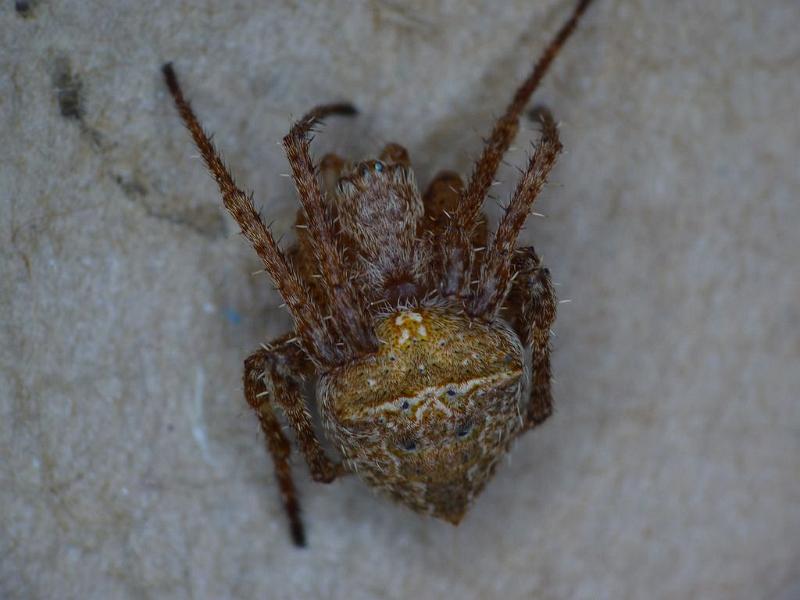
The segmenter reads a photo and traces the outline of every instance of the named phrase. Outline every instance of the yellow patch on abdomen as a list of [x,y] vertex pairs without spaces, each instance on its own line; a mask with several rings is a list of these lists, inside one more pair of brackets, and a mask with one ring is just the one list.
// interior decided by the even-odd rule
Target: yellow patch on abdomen
[[427,329],[425,325],[425,319],[421,313],[410,311],[402,311],[395,318],[393,332],[395,335],[394,346],[402,346],[412,340],[427,338]]

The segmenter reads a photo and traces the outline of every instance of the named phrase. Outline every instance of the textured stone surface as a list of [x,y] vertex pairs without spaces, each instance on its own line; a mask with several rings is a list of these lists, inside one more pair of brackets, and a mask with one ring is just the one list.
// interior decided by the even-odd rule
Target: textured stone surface
[[[159,76],[160,63],[172,59],[193,102],[243,184],[252,189],[277,231],[289,234],[296,204],[278,143],[293,117],[317,102],[349,98],[363,110],[359,119],[331,122],[317,139],[316,150],[368,155],[391,139],[409,146],[421,182],[443,167],[467,171],[491,122],[571,4],[548,1],[345,2],[130,2],[27,1],[0,8],[0,596],[4,598],[377,598],[800,598],[800,163],[800,12],[796,0],[679,2],[599,0],[537,95],[561,119],[566,152],[537,208],[549,218],[533,219],[526,233],[551,265],[562,299],[555,343],[558,413],[548,425],[523,439],[460,527],[432,522],[374,497],[354,478],[324,486],[312,484],[298,460],[295,468],[309,528],[310,549],[292,549],[259,432],[240,395],[242,358],[260,342],[285,330],[288,321],[250,251],[218,208],[218,198],[170,104]],[[521,166],[534,128],[528,124],[508,162]],[[504,198],[517,175],[509,166],[497,191]]]

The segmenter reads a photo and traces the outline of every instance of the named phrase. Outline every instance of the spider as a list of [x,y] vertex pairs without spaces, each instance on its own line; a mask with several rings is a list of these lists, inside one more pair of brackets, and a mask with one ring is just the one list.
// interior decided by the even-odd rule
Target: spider
[[[224,205],[258,254],[293,318],[295,331],[261,347],[244,360],[244,398],[258,416],[272,460],[294,543],[305,546],[305,533],[289,464],[290,446],[274,410],[281,408],[315,481],[327,483],[347,473],[356,473],[369,485],[414,510],[458,524],[516,437],[544,422],[552,413],[549,335],[557,304],[551,277],[532,247],[516,247],[517,237],[562,148],[554,119],[546,108],[535,111],[543,131],[493,235],[489,236],[481,208],[502,158],[517,133],[520,117],[535,89],[592,0],[581,0],[548,46],[495,125],[465,187],[457,173],[442,172],[433,179],[424,194],[419,193],[405,148],[389,143],[376,159],[352,162],[328,153],[316,167],[310,153],[310,133],[325,116],[356,114],[355,108],[346,103],[317,106],[295,124],[282,140],[302,208],[297,214],[297,244],[284,253],[247,195],[237,185],[186,100],[170,63],[161,68],[176,106],[221,193]],[[304,379],[316,375],[316,399],[327,439],[341,452],[341,462],[330,458],[320,443],[302,393]]]

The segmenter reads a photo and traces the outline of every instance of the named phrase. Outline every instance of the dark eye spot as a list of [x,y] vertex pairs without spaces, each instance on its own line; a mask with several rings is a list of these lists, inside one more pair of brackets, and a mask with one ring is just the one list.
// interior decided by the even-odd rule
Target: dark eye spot
[[448,396],[453,397],[457,395],[457,391],[451,388],[446,391]]
[[412,452],[416,451],[417,447],[417,441],[411,437],[406,439],[402,439],[398,444],[401,449],[407,452]]
[[457,426],[456,433],[457,436],[462,438],[468,435],[472,429],[473,424],[471,420],[466,419]]
[[15,3],[15,9],[18,14],[22,17],[27,17],[31,16],[31,2],[23,0],[17,0]]
[[403,410],[407,410],[409,407],[410,406],[408,401],[404,401],[401,406],[401,407]]
[[374,170],[377,172],[381,172],[384,170],[384,166],[382,162],[378,161],[376,161],[374,165]]

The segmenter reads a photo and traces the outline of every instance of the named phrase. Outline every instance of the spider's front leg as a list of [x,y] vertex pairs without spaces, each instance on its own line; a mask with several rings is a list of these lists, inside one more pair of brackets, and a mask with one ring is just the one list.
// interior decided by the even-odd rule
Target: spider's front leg
[[[435,236],[441,236],[446,232],[451,220],[458,209],[464,185],[460,176],[452,171],[445,170],[439,172],[430,182],[423,196],[425,211],[421,227],[422,231],[429,231]],[[472,246],[477,247],[485,245],[488,234],[486,218],[482,213],[471,238]]]
[[315,481],[328,483],[345,472],[343,466],[330,460],[321,446],[314,430],[311,418],[302,397],[302,378],[313,371],[313,365],[298,346],[287,337],[278,339],[271,347],[259,349],[245,360],[243,377],[245,398],[257,415],[275,466],[275,472],[285,509],[289,519],[292,538],[297,546],[305,546],[305,533],[301,518],[296,489],[291,475],[289,462],[290,444],[283,432],[274,410],[274,403],[281,407],[285,414]]
[[292,126],[291,130],[283,139],[283,145],[291,168],[291,172],[304,213],[308,234],[307,239],[318,267],[331,314],[333,326],[338,329],[337,334],[345,343],[338,347],[346,352],[346,359],[351,360],[361,352],[371,352],[377,349],[378,343],[371,325],[367,308],[358,292],[349,272],[343,249],[338,242],[334,220],[327,208],[318,177],[318,171],[311,158],[310,145],[312,130],[326,117],[332,115],[354,115],[358,111],[349,103],[318,105]]
[[513,262],[513,267],[516,274],[513,285],[506,302],[509,312],[508,317],[521,338],[523,344],[531,349],[532,367],[532,380],[530,386],[530,397],[521,433],[533,428],[544,422],[552,413],[553,407],[551,387],[550,348],[550,331],[556,315],[557,300],[548,269],[544,266],[532,247],[525,247],[516,250]]
[[[527,78],[521,83],[503,115],[497,120],[490,136],[486,141],[481,155],[474,165],[472,174],[467,185],[460,194],[460,199],[456,212],[439,241],[440,252],[445,259],[440,267],[440,292],[446,296],[468,296],[470,287],[469,270],[470,236],[478,225],[481,213],[481,208],[493,182],[502,159],[517,134],[521,114],[566,41],[573,33],[592,0],[579,0],[570,17],[562,26],[540,56]],[[484,312],[494,308],[485,304],[470,312]],[[499,288],[501,295],[505,293],[505,288]]]

